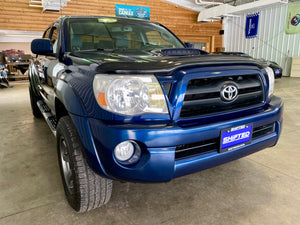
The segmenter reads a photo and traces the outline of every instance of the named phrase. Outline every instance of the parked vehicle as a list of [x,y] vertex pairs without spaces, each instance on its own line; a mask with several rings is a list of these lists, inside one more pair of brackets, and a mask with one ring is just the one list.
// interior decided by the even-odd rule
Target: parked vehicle
[[70,204],[76,211],[83,212],[96,208],[108,202],[111,197],[113,180],[136,182],[162,182],[222,164],[248,155],[276,144],[279,138],[282,123],[283,103],[281,99],[273,95],[274,79],[273,69],[254,60],[243,57],[230,57],[202,54],[200,50],[187,48],[172,32],[160,24],[142,20],[108,17],[86,16],[65,16],[58,19],[45,31],[42,39],[33,40],[31,46],[32,52],[38,55],[32,60],[29,69],[29,90],[33,115],[37,117],[44,117],[56,138],[59,163],[66,196]]
[[[263,59],[263,58],[259,59],[255,59],[257,60],[263,64],[265,64],[273,70],[275,77],[275,79],[278,79],[282,77],[282,69],[276,62]],[[251,56],[245,53],[241,52],[215,52],[214,54],[222,55],[235,56],[240,56],[245,57],[252,58]]]
[[271,68],[272,68],[273,71],[275,76],[275,79],[278,79],[282,77],[282,71],[283,71],[282,69],[276,62],[263,59],[259,59],[257,60],[263,63],[265,63]]
[[3,52],[0,52],[0,88],[5,87],[5,88],[9,87],[9,83],[7,79],[7,71],[5,67],[6,62],[5,55]]
[[6,70],[4,65],[0,65],[0,88],[4,87],[7,88],[9,87],[9,82],[7,78],[7,70]]

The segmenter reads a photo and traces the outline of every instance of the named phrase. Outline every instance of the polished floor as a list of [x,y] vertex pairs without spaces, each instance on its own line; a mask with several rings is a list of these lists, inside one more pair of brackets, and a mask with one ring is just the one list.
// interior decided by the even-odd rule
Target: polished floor
[[43,119],[34,119],[31,113],[27,83],[14,83],[14,87],[9,89],[0,89],[0,225],[64,224],[81,225],[102,224],[106,225],[125,224],[141,225],[146,224],[159,224],[170,225],[174,224],[187,225],[210,224],[215,225],[226,224],[230,225],[249,224],[269,225],[300,224],[300,78],[284,78],[276,82],[276,94],[285,100],[284,125],[280,141],[276,147],[267,149],[242,159],[207,170],[176,179],[168,183],[148,184],[120,183],[115,181],[112,199],[105,207],[83,214],[77,214],[68,205],[64,196],[57,160],[55,139]]

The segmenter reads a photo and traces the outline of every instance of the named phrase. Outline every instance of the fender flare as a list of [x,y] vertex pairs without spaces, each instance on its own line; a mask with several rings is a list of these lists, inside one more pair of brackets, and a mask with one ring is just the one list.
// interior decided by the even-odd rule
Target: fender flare
[[59,79],[56,85],[56,97],[64,106],[72,120],[77,130],[82,143],[84,148],[84,154],[88,164],[94,171],[100,175],[104,176],[108,178],[112,179],[105,171],[99,158],[92,136],[90,128],[88,122],[86,111],[80,98],[76,93],[76,91],[66,81]]
[[76,93],[72,87],[65,81],[61,79],[58,79],[57,82],[55,91],[56,93],[56,98],[58,98],[65,107],[65,108],[69,113],[74,114],[80,116],[87,116],[86,111],[80,98]]

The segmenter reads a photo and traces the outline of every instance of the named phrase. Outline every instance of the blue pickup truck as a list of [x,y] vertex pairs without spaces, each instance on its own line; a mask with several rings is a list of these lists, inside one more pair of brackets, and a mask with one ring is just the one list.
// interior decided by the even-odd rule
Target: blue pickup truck
[[58,159],[66,197],[71,206],[78,212],[84,212],[101,206],[109,201],[112,191],[112,180],[134,182],[166,182],[178,177],[216,166],[248,155],[276,144],[279,138],[282,123],[283,103],[281,99],[273,95],[274,83],[274,74],[272,69],[250,58],[212,55],[198,49],[189,48],[167,28],[158,23],[133,19],[93,16],[62,16],[46,29],[42,38],[33,40],[31,46],[32,52],[36,54],[29,67],[29,90],[32,110],[34,117],[44,117],[57,140]]

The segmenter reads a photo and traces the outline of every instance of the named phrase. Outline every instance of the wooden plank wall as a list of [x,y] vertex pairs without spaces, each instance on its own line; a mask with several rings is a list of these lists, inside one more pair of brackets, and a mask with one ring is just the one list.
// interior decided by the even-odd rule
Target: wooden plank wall
[[[150,16],[151,21],[155,21],[161,23],[166,26],[182,39],[183,41],[200,42],[206,42],[207,51],[215,51],[216,47],[222,47],[222,35],[219,35],[219,32],[222,28],[222,22],[204,23],[196,23],[198,13],[164,2],[160,0],[128,0],[130,1],[122,0],[71,0],[62,11],[63,15],[96,15],[115,16],[115,4],[132,5],[150,7]],[[42,13],[42,8],[29,7],[29,0],[0,0],[1,9],[0,18],[0,29],[5,30],[16,30],[39,31],[45,30],[56,18],[60,16],[60,12],[46,12]]]

